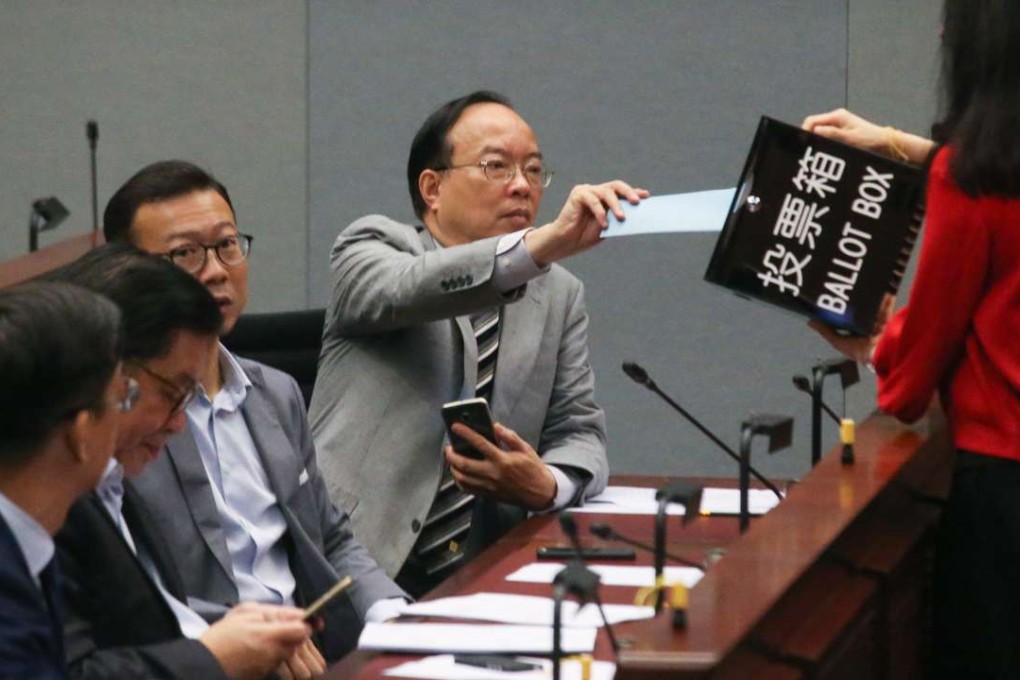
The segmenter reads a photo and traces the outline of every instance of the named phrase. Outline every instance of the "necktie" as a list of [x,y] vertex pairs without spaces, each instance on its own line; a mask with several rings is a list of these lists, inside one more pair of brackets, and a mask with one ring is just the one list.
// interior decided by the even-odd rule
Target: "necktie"
[[[466,539],[470,530],[474,504],[474,496],[459,489],[456,485],[449,467],[444,465],[443,477],[422,531],[415,545],[415,553],[422,565],[428,578],[436,582],[446,574],[449,569],[464,559]],[[498,351],[500,324],[500,308],[494,308],[472,315],[471,320],[478,351],[478,365],[475,396],[490,400],[493,390],[495,370]]]

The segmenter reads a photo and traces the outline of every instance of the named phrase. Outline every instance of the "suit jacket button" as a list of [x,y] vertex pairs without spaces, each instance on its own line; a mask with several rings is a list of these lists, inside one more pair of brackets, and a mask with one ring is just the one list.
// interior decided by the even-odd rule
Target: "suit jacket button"
[[419,532],[421,528],[421,523],[418,519],[414,519],[411,524],[412,531],[415,533]]

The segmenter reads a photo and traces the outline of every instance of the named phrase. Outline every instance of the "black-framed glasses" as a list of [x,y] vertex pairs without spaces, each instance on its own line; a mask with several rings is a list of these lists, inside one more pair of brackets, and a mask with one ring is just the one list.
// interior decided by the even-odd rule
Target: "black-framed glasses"
[[222,239],[214,244],[208,245],[196,243],[186,243],[162,254],[166,259],[188,272],[193,274],[198,272],[205,266],[208,256],[208,251],[212,250],[222,264],[229,267],[238,265],[247,259],[254,236],[238,233]]
[[166,388],[171,396],[164,397],[171,406],[168,418],[175,416],[185,410],[190,402],[198,395],[198,384],[194,383],[188,388],[184,388],[172,380],[151,369],[140,361],[129,361],[128,363],[157,381]]
[[500,159],[489,159],[472,163],[452,165],[436,169],[440,171],[449,171],[467,168],[481,168],[486,178],[491,181],[507,183],[513,180],[519,169],[530,185],[534,187],[547,188],[551,183],[554,174],[553,170],[545,167],[540,163],[534,160],[530,161],[523,166]]

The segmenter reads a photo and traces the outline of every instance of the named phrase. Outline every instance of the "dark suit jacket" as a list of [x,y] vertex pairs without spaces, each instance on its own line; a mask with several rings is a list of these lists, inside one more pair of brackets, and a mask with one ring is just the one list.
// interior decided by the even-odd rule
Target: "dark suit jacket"
[[[238,357],[238,361],[253,385],[241,410],[288,528],[285,538],[290,552],[290,564],[297,586],[296,599],[299,605],[310,604],[345,575],[353,576],[354,585],[321,614],[326,626],[317,637],[326,659],[335,661],[356,646],[367,609],[377,600],[404,596],[403,592],[377,565],[353,535],[348,517],[331,503],[319,470],[302,397],[295,380],[281,371]],[[239,601],[225,536],[210,484],[192,433],[187,429],[169,440],[165,451],[134,482],[171,549],[191,606],[212,621]]]
[[[46,680],[67,677],[59,621],[50,615],[46,598],[33,581],[26,562],[13,534],[4,520],[0,516],[0,679],[29,678]],[[53,598],[49,598],[54,609],[59,606]]]
[[[123,538],[97,495],[91,492],[74,505],[63,528],[56,537],[61,569],[64,576],[65,638],[71,675],[76,678],[221,678],[225,676],[219,664],[205,646],[182,636],[176,617]],[[138,501],[138,497],[130,482],[126,480],[123,511],[136,546],[151,556],[167,590],[179,599],[185,601],[180,578],[154,524]]]

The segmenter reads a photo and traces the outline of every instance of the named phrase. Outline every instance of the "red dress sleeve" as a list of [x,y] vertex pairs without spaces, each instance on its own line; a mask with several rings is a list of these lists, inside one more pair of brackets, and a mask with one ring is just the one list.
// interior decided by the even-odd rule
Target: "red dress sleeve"
[[881,409],[907,422],[915,421],[924,414],[934,393],[951,373],[955,363],[961,355],[974,312],[985,288],[990,256],[990,237],[981,200],[967,197],[953,182],[948,168],[951,151],[948,147],[941,150],[932,164],[928,180],[926,220],[918,265],[907,305],[896,314],[886,327],[877,345],[873,360],[878,377],[878,404]]

